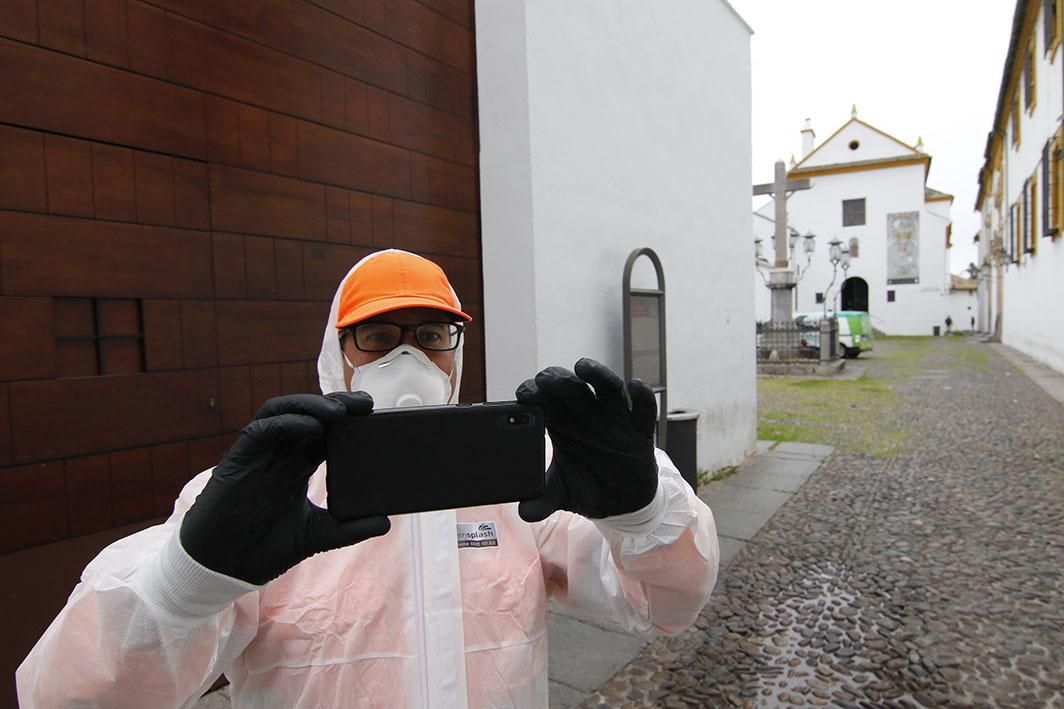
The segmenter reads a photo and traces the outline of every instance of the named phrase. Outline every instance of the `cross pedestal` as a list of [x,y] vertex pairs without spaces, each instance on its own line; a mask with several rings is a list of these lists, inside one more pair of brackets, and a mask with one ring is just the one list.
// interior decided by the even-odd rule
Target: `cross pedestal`
[[773,182],[753,186],[753,195],[773,195],[775,211],[775,258],[774,267],[769,273],[768,286],[771,292],[771,322],[765,340],[773,343],[778,354],[785,354],[794,351],[798,345],[798,339],[793,320],[793,290],[797,284],[796,275],[789,264],[787,254],[787,222],[786,201],[790,192],[811,188],[809,179],[787,180],[784,161],[776,161]]
[[793,327],[793,297],[792,293],[797,284],[795,273],[789,268],[775,268],[769,272],[769,280],[768,284],[771,294],[771,321],[774,327]]

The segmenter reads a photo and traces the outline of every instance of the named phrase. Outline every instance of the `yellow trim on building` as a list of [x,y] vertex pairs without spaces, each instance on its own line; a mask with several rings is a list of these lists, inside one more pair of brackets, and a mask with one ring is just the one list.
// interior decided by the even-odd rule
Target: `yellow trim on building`
[[813,166],[805,168],[797,167],[788,172],[788,179],[848,173],[899,167],[921,164],[925,164],[925,179],[930,167],[931,158],[927,155],[920,154],[908,157],[904,156],[895,158],[888,158],[877,160],[849,163],[837,163],[821,166]]
[[897,143],[901,146],[910,150],[916,155],[925,155],[914,147],[883,131],[853,116],[826,139],[793,167],[792,170],[813,169],[820,169],[816,167],[802,168],[803,164],[814,156],[822,148],[829,143],[845,129],[853,123],[857,123]]

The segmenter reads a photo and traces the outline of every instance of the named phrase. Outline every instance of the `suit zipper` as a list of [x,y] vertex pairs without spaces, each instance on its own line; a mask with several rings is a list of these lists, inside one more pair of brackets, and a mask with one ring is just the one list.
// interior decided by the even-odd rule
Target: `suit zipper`
[[419,686],[421,697],[421,707],[425,708],[429,707],[427,644],[425,622],[424,588],[420,515],[413,515],[413,565],[416,631],[417,630],[418,655],[420,664],[419,681]]

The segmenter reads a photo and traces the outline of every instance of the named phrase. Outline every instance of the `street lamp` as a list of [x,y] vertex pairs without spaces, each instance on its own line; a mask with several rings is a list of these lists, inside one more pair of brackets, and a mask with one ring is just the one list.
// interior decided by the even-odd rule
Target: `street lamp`
[[796,277],[796,281],[794,291],[794,309],[798,309],[798,284],[808,271],[811,265],[811,261],[815,248],[815,236],[810,230],[801,236],[802,250],[805,255],[805,266],[799,264],[796,254],[799,236],[797,231],[792,230],[790,241],[790,262]]
[[[823,304],[823,310],[825,317],[827,314],[827,305],[829,301],[830,291],[836,280],[838,266],[845,259],[844,271],[849,268],[849,255],[848,250],[844,251],[842,248],[842,241],[836,237],[829,242],[829,259],[833,268],[832,279],[828,286],[824,291]],[[831,302],[834,303],[834,298],[831,296]]]
[[807,257],[807,262],[811,259],[815,249],[815,235],[810,231],[807,232],[803,237],[803,249]]
[[833,268],[837,266],[840,261],[842,256],[841,241],[837,237],[829,242],[829,259],[833,266]]

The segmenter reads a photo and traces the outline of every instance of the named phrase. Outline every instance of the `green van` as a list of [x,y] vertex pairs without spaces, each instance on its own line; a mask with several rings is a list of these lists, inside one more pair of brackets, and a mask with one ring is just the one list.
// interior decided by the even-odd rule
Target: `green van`
[[[844,357],[855,358],[862,352],[871,350],[873,345],[873,331],[869,314],[865,311],[839,311],[834,313],[838,321],[838,341]],[[795,314],[795,323],[802,328],[815,328],[824,316],[823,312],[809,312]],[[819,347],[819,335],[814,332],[808,335],[810,345]]]
[[868,311],[837,311],[836,315],[839,323],[839,342],[843,349],[844,356],[850,358],[856,358],[861,352],[873,350],[873,331]]

